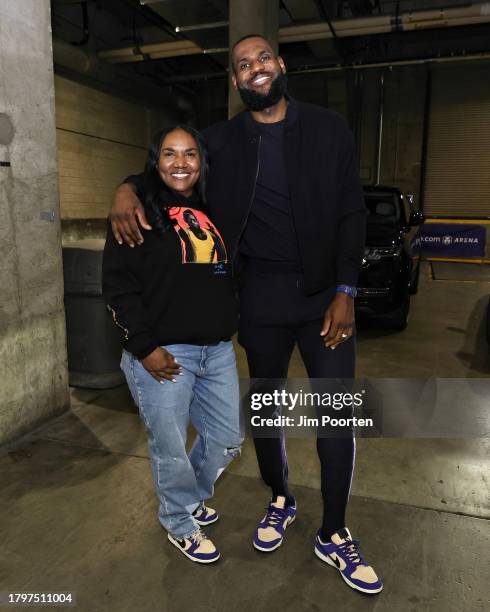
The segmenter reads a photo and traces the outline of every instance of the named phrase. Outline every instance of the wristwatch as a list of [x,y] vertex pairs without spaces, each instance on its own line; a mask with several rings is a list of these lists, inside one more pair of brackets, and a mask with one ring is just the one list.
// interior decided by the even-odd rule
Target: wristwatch
[[357,290],[355,287],[347,285],[339,285],[336,287],[336,291],[339,292],[345,293],[354,299],[357,295]]

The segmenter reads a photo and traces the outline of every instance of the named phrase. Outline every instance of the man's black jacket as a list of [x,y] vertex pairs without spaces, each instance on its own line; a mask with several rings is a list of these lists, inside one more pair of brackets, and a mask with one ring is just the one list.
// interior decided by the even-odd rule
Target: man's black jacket
[[[305,292],[310,295],[334,284],[356,285],[364,251],[366,220],[366,212],[353,137],[344,119],[335,112],[288,98],[285,132],[285,159],[293,214],[305,283]],[[236,266],[238,247],[252,205],[259,168],[260,135],[247,110],[229,120],[212,126],[204,131],[210,154],[210,169],[207,190],[207,199],[211,218],[218,228],[225,242],[229,254]],[[130,177],[130,181],[137,182],[136,177]]]
[[[353,137],[344,119],[331,110],[289,99],[285,130],[285,158],[293,217],[297,235],[307,294],[312,294],[334,284],[356,285],[364,251],[366,220],[366,212]],[[211,217],[221,232],[230,254],[236,257],[239,241],[245,227],[253,199],[258,172],[260,136],[248,112],[244,111],[228,121],[213,125],[204,132],[209,148],[211,166],[207,191]]]

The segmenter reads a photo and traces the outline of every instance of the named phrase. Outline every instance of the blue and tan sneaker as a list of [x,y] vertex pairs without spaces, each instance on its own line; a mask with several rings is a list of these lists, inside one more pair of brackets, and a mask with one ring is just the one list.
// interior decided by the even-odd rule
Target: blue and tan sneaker
[[330,541],[324,543],[321,538],[321,530],[318,531],[314,550],[316,555],[325,562],[339,570],[344,581],[352,588],[368,594],[375,594],[380,592],[383,588],[382,582],[375,572],[373,568],[366,563],[359,550],[359,541],[353,540],[348,529],[345,527],[333,535]]
[[271,502],[267,508],[266,514],[258,526],[254,534],[253,542],[253,546],[257,549],[264,552],[270,552],[275,550],[282,544],[286,528],[295,520],[296,514],[296,504],[285,506],[286,501],[285,497],[278,496],[275,502]]
[[187,537],[182,539],[174,538],[169,532],[168,537],[169,541],[186,556],[193,561],[199,563],[211,563],[217,561],[221,555],[211,540],[199,529],[198,529]]
[[209,525],[215,522],[219,519],[219,515],[217,511],[205,505],[203,501],[192,514],[194,518],[199,525],[204,526]]

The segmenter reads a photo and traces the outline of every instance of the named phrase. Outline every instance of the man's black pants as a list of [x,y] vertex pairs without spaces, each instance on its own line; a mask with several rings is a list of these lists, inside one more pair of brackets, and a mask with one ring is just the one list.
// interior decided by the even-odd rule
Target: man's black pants
[[[335,295],[335,286],[312,296],[305,296],[303,278],[301,272],[285,271],[282,264],[266,264],[249,261],[243,274],[240,295],[240,308],[239,341],[246,351],[251,379],[271,379],[278,381],[286,379],[290,359],[295,343],[297,343],[309,377],[329,379],[353,379],[355,374],[355,337],[343,342],[334,350],[326,347],[320,334],[326,309]],[[317,437],[317,450],[321,467],[321,487],[324,504],[322,535],[326,539],[345,525],[345,513],[351,485],[355,453],[355,443],[352,429],[343,429],[341,437]],[[284,436],[282,431],[277,437],[253,437],[260,471],[264,481],[272,490],[272,496],[285,496],[289,503],[294,499],[288,488],[288,468]]]

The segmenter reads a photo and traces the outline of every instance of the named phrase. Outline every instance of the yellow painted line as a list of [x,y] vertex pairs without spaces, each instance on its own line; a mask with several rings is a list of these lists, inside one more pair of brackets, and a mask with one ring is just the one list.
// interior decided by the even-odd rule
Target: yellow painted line
[[438,223],[451,224],[465,224],[486,225],[490,225],[490,219],[473,220],[467,219],[446,219],[440,218],[442,219],[426,219],[425,223],[430,224]]
[[469,259],[447,258],[442,258],[430,257],[426,259],[429,261],[450,262],[459,263],[467,263],[483,265],[490,264],[490,260],[486,259]]
[[470,284],[475,283],[479,284],[484,283],[490,283],[490,281],[488,280],[465,280],[447,279],[433,278],[432,277],[431,282],[435,282],[456,283],[465,283]]

